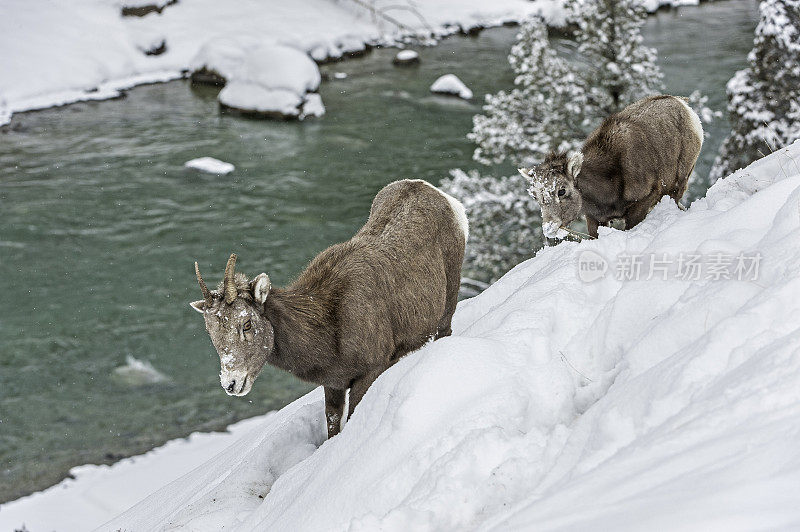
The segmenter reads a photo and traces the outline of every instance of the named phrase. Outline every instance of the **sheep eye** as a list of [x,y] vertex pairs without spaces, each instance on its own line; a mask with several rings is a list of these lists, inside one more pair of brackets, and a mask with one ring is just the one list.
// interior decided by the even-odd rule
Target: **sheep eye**
[[558,191],[558,195],[559,197],[563,197],[566,193],[566,190],[563,188]]
[[244,325],[243,327],[243,331],[249,331],[252,327],[251,320],[247,320]]

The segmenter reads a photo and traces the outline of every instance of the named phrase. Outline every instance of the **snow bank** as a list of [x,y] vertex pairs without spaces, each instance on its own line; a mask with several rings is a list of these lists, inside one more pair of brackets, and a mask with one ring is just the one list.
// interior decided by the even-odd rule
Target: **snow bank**
[[[403,35],[350,1],[308,0],[301,5],[281,0],[240,0],[234,5],[216,0],[126,2],[130,7],[152,3],[164,8],[161,13],[153,12],[141,17],[122,17],[118,0],[75,0],[68,2],[32,2],[28,0],[3,0],[3,11],[0,17],[0,103],[0,126],[10,121],[10,113],[64,104],[76,101],[114,97],[122,90],[137,84],[177,79],[208,58],[225,74],[228,59],[236,59],[251,50],[267,36],[272,40],[305,52],[318,61],[361,53],[367,43],[394,44]],[[539,13],[555,26],[564,22],[562,0],[427,0],[414,4],[436,36],[441,37],[472,28],[495,26]],[[413,32],[427,33],[428,29],[411,10],[403,9],[401,4],[389,14]],[[676,0],[643,0],[650,10]],[[149,55],[144,54],[164,42],[165,53]]]
[[230,173],[235,169],[235,165],[210,157],[202,157],[187,161],[184,165],[185,167],[194,169],[213,174],[224,175]]
[[436,93],[454,95],[464,99],[470,99],[474,96],[472,92],[455,74],[447,74],[440,77],[431,85],[430,90],[431,92]]
[[3,532],[17,530],[29,530],[33,532],[55,530],[61,532],[90,530],[101,525],[113,516],[122,512],[152,492],[191,472],[221,452],[267,425],[276,413],[270,413],[230,425],[224,433],[194,433],[187,438],[174,440],[143,455],[124,459],[112,465],[86,465],[73,468],[69,472],[74,478],[68,479],[48,489],[0,506],[0,528]]
[[[208,55],[224,71],[225,59],[217,56],[228,54],[234,58],[250,51],[267,36],[272,40],[305,52],[320,61],[363,52],[366,43],[392,43],[402,35],[394,27],[375,19],[354,3],[325,0],[308,0],[300,6],[280,0],[239,0],[235,5],[215,0],[195,0],[166,5],[161,13],[151,13],[141,17],[121,17],[120,2],[108,0],[75,0],[69,3],[4,0],[0,28],[0,101],[7,101],[7,112],[0,111],[1,124],[7,122],[10,113],[89,99],[109,98],[116,95],[119,86],[130,87],[130,80],[145,83],[177,78]],[[462,27],[491,26],[537,13],[556,19],[562,11],[558,0],[496,0],[488,4],[482,0],[428,0],[417,7],[438,36],[452,34]],[[397,9],[390,14],[414,32],[425,27],[411,10]],[[163,41],[167,47],[165,53],[149,56],[144,53]],[[219,47],[201,53],[205,46],[214,41],[228,42],[227,50]]]
[[[600,240],[560,244],[519,265],[482,294],[458,305],[453,336],[432,343],[400,361],[375,382],[340,435],[323,443],[322,395],[318,389],[288,407],[202,466],[153,494],[99,530],[159,530],[167,528],[254,530],[500,530],[785,529],[800,527],[796,490],[800,480],[800,298],[800,148],[800,141],[717,183],[685,213],[669,201],[661,201],[647,219],[629,232],[603,228]],[[757,275],[740,279],[720,277],[719,256],[759,256]],[[692,281],[678,278],[679,256],[700,256],[703,274]],[[649,258],[638,280],[624,280],[622,264],[630,257]]]

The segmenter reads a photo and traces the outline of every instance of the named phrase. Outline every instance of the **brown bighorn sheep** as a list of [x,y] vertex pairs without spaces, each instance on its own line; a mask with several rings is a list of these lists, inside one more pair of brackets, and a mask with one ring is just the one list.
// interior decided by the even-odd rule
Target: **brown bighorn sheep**
[[331,246],[319,254],[289,287],[273,288],[265,272],[252,279],[234,271],[236,254],[230,256],[222,283],[215,292],[208,289],[195,262],[196,275],[204,298],[190,305],[203,314],[207,331],[221,359],[220,383],[229,395],[246,395],[266,362],[302,379],[324,386],[326,419],[329,438],[339,432],[348,387],[350,391],[350,415],[373,381],[400,358],[430,340],[451,335],[451,319],[456,307],[468,227],[464,208],[458,201],[422,180],[402,180],[387,185],[374,198],[367,223],[348,241]]
[[683,98],[663,95],[643,99],[608,117],[586,140],[581,151],[571,154],[550,152],[541,164],[531,169],[522,168],[518,171],[530,182],[529,191],[541,206],[543,234],[550,238],[557,237],[560,230],[583,213],[590,236],[597,237],[599,224],[604,225],[617,218],[624,218],[626,230],[640,223],[662,196],[669,195],[678,204],[686,190],[689,178],[702,147],[703,133],[700,119]]

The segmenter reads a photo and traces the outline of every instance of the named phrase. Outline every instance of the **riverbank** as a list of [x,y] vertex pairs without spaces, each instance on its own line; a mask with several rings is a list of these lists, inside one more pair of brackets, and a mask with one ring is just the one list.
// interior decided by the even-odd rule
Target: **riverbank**
[[10,0],[4,3],[0,31],[0,125],[9,121],[13,113],[81,101],[113,98],[125,89],[144,83],[161,82],[182,77],[203,45],[215,39],[231,38],[263,41],[264,37],[302,50],[322,62],[360,53],[368,46],[398,44],[406,34],[418,31],[440,37],[474,28],[495,26],[536,13],[554,20],[559,16],[558,0],[497,0],[488,4],[480,0],[430,0],[419,4],[419,18],[413,10],[391,10],[391,15],[402,27],[372,16],[355,3],[309,0],[300,9],[281,0],[241,0],[233,10],[230,4],[213,0],[184,0],[166,5],[160,13],[153,11],[141,17],[121,15],[120,2],[108,0],[79,0],[68,3],[32,3],[27,0]]
[[[123,16],[120,2],[113,0],[78,0],[68,3],[33,3],[26,0],[9,0],[4,3],[0,27],[0,120],[0,126],[9,123],[14,113],[46,108],[75,102],[115,98],[136,85],[162,82],[185,76],[193,60],[205,43],[221,39],[261,42],[266,38],[305,51],[320,63],[363,54],[369,47],[401,45],[410,35],[421,35],[434,40],[458,33],[470,33],[476,30],[518,21],[533,14],[541,15],[553,26],[563,25],[564,13],[560,0],[496,0],[488,3],[481,0],[430,0],[415,3],[415,10],[394,7],[387,11],[394,23],[373,15],[357,3],[310,0],[299,10],[279,0],[241,0],[233,11],[230,5],[212,0],[184,0],[166,3],[163,9],[148,11],[142,16]],[[694,4],[693,0],[642,0],[651,13],[664,6]],[[139,0],[130,4],[147,4]]]

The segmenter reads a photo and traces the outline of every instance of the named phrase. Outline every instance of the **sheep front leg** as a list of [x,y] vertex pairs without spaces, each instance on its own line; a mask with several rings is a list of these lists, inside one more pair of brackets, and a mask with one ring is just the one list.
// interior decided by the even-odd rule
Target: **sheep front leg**
[[598,228],[599,224],[598,220],[592,217],[587,214],[585,216],[587,227],[588,234],[596,239],[598,236]]
[[340,390],[327,387],[324,387],[325,401],[325,412],[328,437],[329,439],[336,435],[340,432],[342,416],[343,416],[346,390]]

